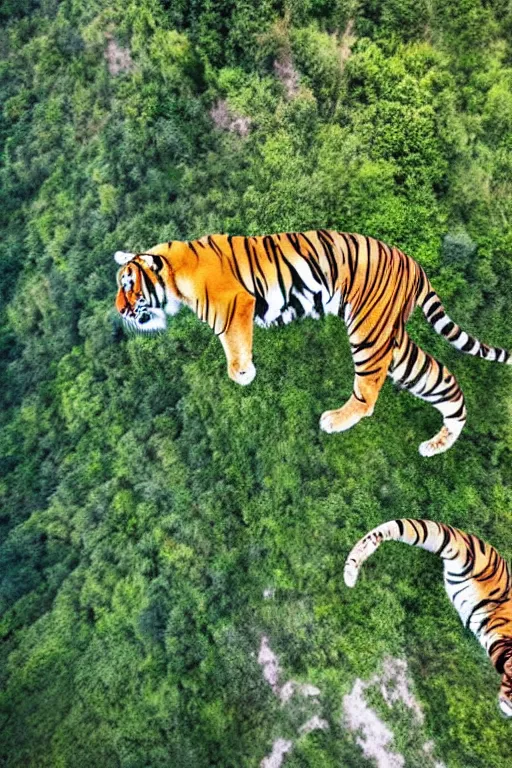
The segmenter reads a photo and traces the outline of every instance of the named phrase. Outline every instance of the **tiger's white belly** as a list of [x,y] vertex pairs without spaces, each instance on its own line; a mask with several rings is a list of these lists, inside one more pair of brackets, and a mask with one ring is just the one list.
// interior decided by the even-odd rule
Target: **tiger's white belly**
[[341,302],[341,291],[336,291],[331,297],[323,286],[315,281],[314,289],[301,292],[292,287],[287,301],[283,302],[283,296],[278,286],[272,286],[265,296],[267,306],[263,314],[256,312],[254,322],[260,327],[267,328],[274,325],[285,325],[300,317],[311,317],[317,319],[325,314],[338,314]]

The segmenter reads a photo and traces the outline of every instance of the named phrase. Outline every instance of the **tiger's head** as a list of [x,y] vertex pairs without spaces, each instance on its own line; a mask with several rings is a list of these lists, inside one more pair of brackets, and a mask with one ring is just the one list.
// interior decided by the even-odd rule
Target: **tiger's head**
[[508,717],[512,717],[512,657],[507,660],[504,666],[504,671],[501,684],[499,698],[499,705],[502,712]]
[[180,307],[180,301],[168,280],[169,267],[160,255],[148,253],[137,254],[118,251],[114,255],[114,259],[121,267],[117,275],[118,291],[115,304],[117,310],[125,322],[134,329],[143,332],[151,332],[165,329],[167,325],[166,315],[174,315]]

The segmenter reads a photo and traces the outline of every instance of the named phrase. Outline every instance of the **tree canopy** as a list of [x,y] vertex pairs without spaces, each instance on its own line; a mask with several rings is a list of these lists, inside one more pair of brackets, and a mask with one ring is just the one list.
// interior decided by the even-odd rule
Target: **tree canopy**
[[[400,247],[423,265],[452,318],[486,343],[512,348],[509,305],[512,287],[512,10],[505,0],[334,0],[61,0],[4,0],[0,9],[0,258],[3,294],[0,311],[0,762],[15,767],[223,768],[259,765],[278,737],[292,741],[285,768],[374,765],[347,724],[342,702],[357,680],[371,681],[389,657],[407,659],[409,677],[425,718],[420,729],[404,705],[390,706],[374,686],[367,700],[393,732],[393,751],[403,754],[406,767],[443,761],[450,768],[505,768],[510,765],[510,728],[497,711],[498,677],[472,636],[465,631],[443,592],[440,563],[426,553],[390,545],[375,555],[354,592],[342,585],[343,562],[353,543],[371,527],[393,517],[430,517],[476,533],[511,558],[512,398],[510,369],[458,354],[415,315],[410,335],[454,371],[468,400],[468,425],[452,451],[428,461],[416,449],[440,427],[435,409],[386,383],[372,417],[342,435],[324,435],[317,426],[321,411],[341,405],[351,392],[353,373],[345,330],[336,317],[255,332],[256,380],[245,390],[228,380],[219,340],[185,308],[173,319],[166,334],[130,336],[114,315],[115,251],[145,249],[158,242],[220,232],[255,234],[322,227],[365,233]],[[316,686],[320,694],[282,703],[263,674],[257,655],[264,636],[278,657],[283,679]],[[298,735],[300,726],[316,713],[329,726]],[[431,740],[433,758],[422,749]]]

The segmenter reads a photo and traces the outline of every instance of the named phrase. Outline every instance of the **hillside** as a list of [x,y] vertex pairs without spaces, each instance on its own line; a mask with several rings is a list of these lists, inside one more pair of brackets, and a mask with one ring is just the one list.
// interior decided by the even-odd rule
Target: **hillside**
[[125,331],[115,315],[116,269],[112,253],[210,233],[255,234],[323,227],[370,234],[402,249],[423,265],[451,317],[482,341],[512,349],[512,10],[506,0],[203,0],[4,0],[0,8],[0,252],[0,763],[10,768],[253,768],[339,768],[510,768],[510,727],[497,710],[498,677],[474,638],[465,631],[443,591],[440,562],[427,553],[389,543],[366,565],[356,590],[343,586],[343,560],[365,531],[392,517],[428,517],[464,528],[491,542],[509,560],[512,555],[512,374],[509,368],[456,353],[417,313],[410,323],[411,336],[452,370],[465,392],[469,424],[452,451],[428,460],[416,449],[441,426],[437,411],[386,382],[372,417],[345,434],[327,435],[317,427],[322,411],[340,406],[351,392],[353,373],[345,329],[336,317],[255,331],[254,356],[259,376],[245,389],[228,380],[221,343],[188,310],[179,311],[166,333],[139,337]]

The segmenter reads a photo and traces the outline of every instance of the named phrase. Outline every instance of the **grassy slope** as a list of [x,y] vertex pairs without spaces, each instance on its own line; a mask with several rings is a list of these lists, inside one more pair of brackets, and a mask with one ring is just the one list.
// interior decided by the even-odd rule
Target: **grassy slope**
[[[327,436],[317,430],[321,411],[341,404],[351,391],[352,373],[344,329],[334,318],[254,334],[258,379],[245,391],[227,380],[221,345],[189,313],[181,312],[167,334],[152,338],[125,337],[110,312],[115,288],[112,252],[215,231],[250,233],[329,226],[372,234],[404,248],[426,267],[451,316],[486,342],[512,347],[507,303],[511,284],[511,71],[507,9],[470,0],[443,7],[404,0],[382,3],[205,4],[45,2],[4,9],[0,43],[2,272],[6,304],[0,307],[1,389],[0,441],[2,694],[1,755],[8,766],[256,766],[277,737],[294,738],[300,724],[317,712],[331,727],[300,739],[286,766],[363,766],[362,752],[342,722],[342,700],[358,678],[371,679],[389,654],[405,658],[426,719],[420,728],[405,708],[389,710],[376,688],[368,698],[396,735],[392,748],[405,754],[407,767],[422,764],[421,743],[433,737],[436,756],[451,768],[508,766],[511,728],[496,711],[497,678],[474,639],[463,630],[443,593],[439,563],[428,554],[390,545],[374,556],[355,592],[342,587],[343,558],[360,534],[387,518],[429,516],[478,533],[511,557],[510,370],[456,354],[417,317],[411,324],[414,337],[455,371],[466,394],[470,418],[460,443],[449,453],[426,462],[416,448],[440,426],[435,410],[386,384],[373,417],[345,435]],[[314,683],[321,691],[318,705],[296,699],[282,708],[264,679],[256,656],[264,633],[281,661],[282,678]],[[248,136],[214,128],[208,111],[220,100],[251,122]],[[109,35],[132,55],[130,70],[111,76],[104,59]],[[292,97],[275,74],[273,62],[292,62],[299,77]],[[354,17],[352,56],[344,62],[342,32]]]

